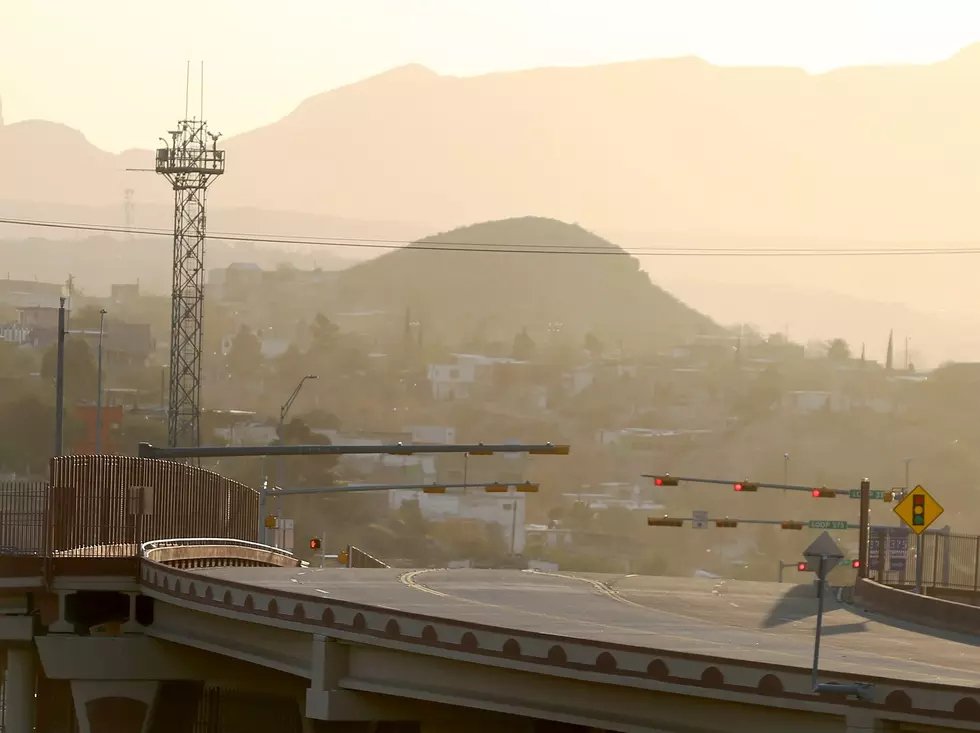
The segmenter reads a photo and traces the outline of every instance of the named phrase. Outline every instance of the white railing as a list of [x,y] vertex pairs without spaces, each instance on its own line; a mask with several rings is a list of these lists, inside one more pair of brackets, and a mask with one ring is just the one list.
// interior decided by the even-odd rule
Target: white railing
[[255,542],[230,538],[173,538],[175,539],[153,540],[140,544],[140,557],[152,561],[151,553],[161,550],[178,547],[211,546],[226,546],[257,550],[290,559],[296,560],[293,553],[279,548]]

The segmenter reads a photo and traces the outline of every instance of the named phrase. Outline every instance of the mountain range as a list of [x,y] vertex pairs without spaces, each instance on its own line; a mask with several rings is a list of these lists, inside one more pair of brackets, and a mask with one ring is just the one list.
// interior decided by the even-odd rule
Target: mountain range
[[[980,220],[972,213],[980,191],[979,99],[973,92],[980,80],[980,46],[969,47],[944,62],[921,66],[852,67],[814,76],[798,69],[718,67],[696,58],[661,59],[576,68],[547,68],[463,78],[442,76],[421,66],[407,66],[309,98],[276,123],[224,140],[228,173],[211,188],[209,222],[213,230],[393,240],[394,245],[478,221],[533,215],[576,222],[632,251],[657,284],[717,282],[761,296],[760,316],[784,308],[785,291],[814,286],[870,301],[905,303],[923,311],[974,312],[980,305],[967,255],[892,257],[713,257],[652,253],[653,248],[750,246],[763,248],[910,245],[928,247],[980,239]],[[152,168],[150,149],[111,154],[88,144],[82,133],[51,122],[27,121],[0,126],[0,217],[41,210],[52,220],[123,221],[122,191],[134,188],[137,225],[169,227],[170,188],[151,173],[126,172],[126,168]],[[358,260],[376,252],[357,248],[323,247],[322,252]],[[726,317],[723,302],[710,314]],[[877,333],[890,324],[876,320]]]

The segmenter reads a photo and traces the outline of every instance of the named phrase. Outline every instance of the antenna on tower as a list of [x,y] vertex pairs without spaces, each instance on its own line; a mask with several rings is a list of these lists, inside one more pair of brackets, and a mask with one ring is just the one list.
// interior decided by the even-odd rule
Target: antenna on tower
[[125,229],[128,233],[128,237],[131,241],[134,237],[132,230],[134,223],[134,216],[133,205],[134,189],[130,188],[126,188],[123,193],[124,197],[124,225]]
[[189,120],[189,67],[188,61],[188,85],[185,91],[185,118],[179,122],[176,130],[169,131],[170,140],[162,139],[163,145],[155,153],[155,171],[165,177],[173,187],[175,212],[174,216],[172,310],[168,423],[168,440],[171,447],[191,447],[200,445],[200,403],[203,339],[204,263],[206,229],[206,195],[209,187],[225,169],[225,152],[217,149],[218,135],[209,132],[204,120]]
[[190,60],[187,60],[186,64],[185,85],[185,109],[184,120],[187,120],[189,116],[189,92],[190,70]]
[[200,80],[200,118],[203,122],[204,118],[203,110],[204,108],[204,63],[202,59],[201,63]]

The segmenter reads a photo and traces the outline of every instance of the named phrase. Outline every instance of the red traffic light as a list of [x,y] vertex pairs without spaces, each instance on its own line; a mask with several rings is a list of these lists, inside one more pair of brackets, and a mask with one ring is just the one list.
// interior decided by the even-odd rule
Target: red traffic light
[[734,484],[734,490],[737,491],[742,491],[743,489],[743,484],[741,483],[738,483]]
[[802,572],[807,571],[808,567],[806,562],[799,562],[797,566],[798,571]]
[[851,564],[853,568],[857,569],[861,567],[861,563],[860,560],[853,560]]
[[321,542],[320,538],[312,538],[309,543],[310,549],[317,550],[321,549]]
[[754,492],[758,491],[758,484],[744,481],[743,482],[734,483],[733,487],[736,492]]
[[654,476],[654,484],[657,486],[678,486],[678,479],[672,477],[668,474],[660,476]]
[[817,489],[813,489],[811,493],[814,498],[836,498],[836,492],[832,490],[825,488],[819,488]]

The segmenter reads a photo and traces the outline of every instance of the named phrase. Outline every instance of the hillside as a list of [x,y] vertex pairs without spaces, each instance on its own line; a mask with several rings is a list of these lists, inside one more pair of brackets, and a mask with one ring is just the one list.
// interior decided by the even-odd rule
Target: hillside
[[[524,327],[539,344],[551,338],[579,347],[586,332],[593,331],[612,349],[621,341],[628,352],[635,353],[673,344],[698,333],[717,329],[712,322],[652,283],[634,258],[625,255],[620,248],[575,225],[536,216],[477,224],[429,237],[343,272],[339,284],[341,300],[349,311],[379,309],[397,312],[409,306],[413,318],[420,320],[427,338],[480,342],[501,341],[508,344]],[[548,337],[549,324],[562,323],[560,336]],[[581,250],[603,254],[555,254],[555,249],[570,251]],[[476,244],[509,252],[472,251]]]

